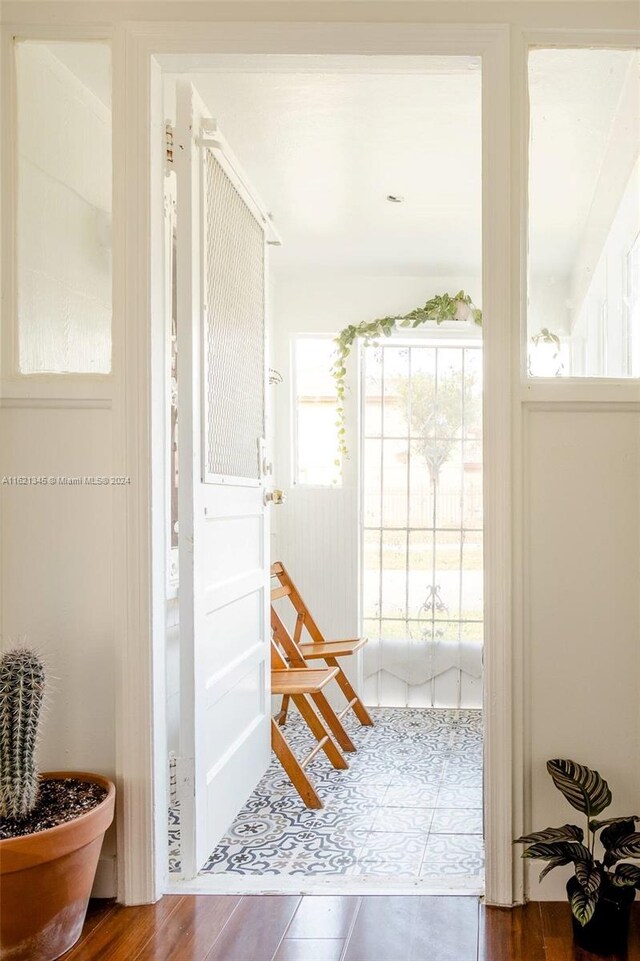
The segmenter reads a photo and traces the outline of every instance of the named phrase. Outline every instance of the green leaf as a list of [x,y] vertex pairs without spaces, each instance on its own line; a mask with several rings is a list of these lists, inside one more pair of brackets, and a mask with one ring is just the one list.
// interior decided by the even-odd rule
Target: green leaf
[[636,858],[640,857],[640,832],[634,832],[620,839],[617,844],[608,851],[605,859],[607,864],[612,864],[619,860],[626,858]]
[[581,861],[590,863],[592,859],[588,849],[582,844],[575,841],[555,840],[544,842],[535,842],[523,851],[522,857],[526,859],[536,859],[549,860],[556,857],[565,857],[569,860],[575,863]]
[[539,878],[540,882],[552,870],[558,867],[571,863],[571,859],[567,857],[558,856],[551,859],[541,872]]
[[570,900],[572,911],[574,916],[582,926],[587,924],[594,914],[597,903],[597,896],[589,895],[581,888],[577,888],[574,892]]
[[623,863],[617,865],[615,873],[611,877],[614,884],[619,887],[630,886],[634,887],[640,891],[640,867],[629,863]]
[[602,876],[599,868],[595,864],[582,861],[575,864],[575,876],[585,893],[591,896],[596,896],[600,888]]
[[609,806],[612,800],[612,796],[607,783],[598,772],[571,760],[555,759],[547,762],[547,768],[556,786],[572,806],[589,817],[596,815]]
[[640,816],[634,815],[630,816],[623,816],[599,820],[590,820],[589,827],[592,832],[596,832],[601,828],[611,825],[621,823],[626,823],[633,822],[629,832],[633,831],[633,824],[636,822],[640,822]]
[[612,855],[612,851],[616,848],[618,844],[634,832],[635,823],[634,819],[623,819],[615,821],[604,828],[601,833],[600,840],[605,850],[604,864],[609,866],[620,859]]
[[541,841],[560,840],[573,840],[582,841],[584,837],[584,831],[578,826],[569,824],[565,824],[564,826],[557,828],[550,827],[541,831],[525,835],[517,839],[514,843],[526,843],[528,844]]

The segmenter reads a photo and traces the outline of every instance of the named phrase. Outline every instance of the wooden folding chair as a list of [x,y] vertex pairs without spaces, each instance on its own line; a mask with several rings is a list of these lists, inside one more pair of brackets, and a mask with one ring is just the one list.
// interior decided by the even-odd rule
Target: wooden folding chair
[[[273,587],[271,592],[272,610],[274,601],[284,596],[288,597],[296,612],[296,620],[292,640],[304,663],[316,659],[324,660],[329,667],[338,669],[335,678],[347,701],[347,707],[337,715],[341,719],[351,708],[363,726],[373,726],[373,721],[365,706],[348,679],[338,660],[343,657],[352,656],[368,642],[366,638],[347,640],[326,640],[318,627],[286,569],[281,562],[274,562],[271,567],[271,577],[278,580],[279,586]],[[288,700],[284,697],[280,715],[283,723],[286,718]],[[311,638],[311,642],[303,642],[301,637],[304,628]]]
[[292,700],[317,740],[317,744],[301,761],[297,758],[277,722],[277,717],[271,719],[271,738],[272,748],[307,808],[322,809],[323,804],[305,770],[319,751],[323,750],[335,769],[348,769],[348,763],[334,742],[322,721],[309,702],[308,698],[325,710],[333,711],[321,691],[336,675],[335,669],[289,668],[276,645],[272,642],[271,655],[272,659],[271,682],[272,694],[282,696]]
[[[272,606],[271,611],[271,624],[274,640],[289,667],[296,669],[310,669],[303,656],[276,612]],[[320,692],[314,699],[317,708],[341,749],[348,752],[356,751],[356,746],[343,726],[341,718],[349,707],[345,708],[340,714],[336,713],[328,701],[324,693]],[[289,701],[284,698],[281,709],[276,718],[284,724]],[[337,678],[337,668],[332,668],[334,673],[333,680]]]

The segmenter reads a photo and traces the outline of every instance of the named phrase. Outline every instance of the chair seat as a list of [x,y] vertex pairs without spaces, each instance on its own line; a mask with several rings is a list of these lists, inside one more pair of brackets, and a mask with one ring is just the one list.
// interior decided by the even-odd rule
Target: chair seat
[[271,670],[271,690],[273,695],[281,695],[290,696],[300,694],[312,694],[320,692],[338,673],[338,668],[317,669],[299,668],[301,669],[292,668],[281,670]]
[[322,659],[328,657],[342,657],[352,655],[362,648],[367,642],[367,638],[360,638],[352,640],[340,640],[321,642],[310,642],[299,644],[300,650],[306,660],[317,659]]

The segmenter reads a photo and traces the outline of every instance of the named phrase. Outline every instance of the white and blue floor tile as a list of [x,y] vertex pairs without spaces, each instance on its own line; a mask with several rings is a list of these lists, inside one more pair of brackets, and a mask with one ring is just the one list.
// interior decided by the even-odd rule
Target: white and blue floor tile
[[[474,710],[372,708],[375,727],[363,729],[353,717],[346,723],[359,751],[348,756],[349,770],[334,770],[324,755],[317,757],[307,769],[325,806],[320,811],[307,810],[274,757],[270,767],[203,868],[202,875],[220,877],[345,877],[415,881],[421,883],[435,878],[482,877],[484,866],[482,827],[482,714]],[[297,755],[302,756],[313,742],[309,731],[296,713],[287,720],[287,737]],[[169,871],[180,872],[180,844],[179,807],[172,807],[169,818]]]

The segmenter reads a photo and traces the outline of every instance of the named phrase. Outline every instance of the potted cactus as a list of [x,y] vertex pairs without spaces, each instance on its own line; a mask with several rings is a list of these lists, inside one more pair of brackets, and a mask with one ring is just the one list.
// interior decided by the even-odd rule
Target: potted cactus
[[36,652],[25,649],[13,649],[0,655],[0,881],[2,892],[0,903],[0,941],[3,957],[10,961],[53,961],[70,948],[80,936],[105,831],[113,820],[115,788],[109,780],[99,775],[76,772],[38,772],[35,759],[39,723],[45,689],[45,670]]
[[556,786],[572,807],[586,816],[586,831],[577,825],[569,824],[556,828],[552,827],[518,838],[515,843],[526,844],[522,857],[526,859],[539,859],[548,862],[540,876],[540,880],[556,867],[573,863],[575,874],[570,877],[566,887],[572,913],[574,939],[577,946],[598,955],[611,955],[624,952],[626,946],[631,906],[640,887],[640,866],[629,862],[640,857],[640,833],[635,828],[640,819],[637,814],[603,819],[596,818],[611,804],[612,795],[607,783],[598,772],[571,760],[554,759],[547,762],[547,768]]

